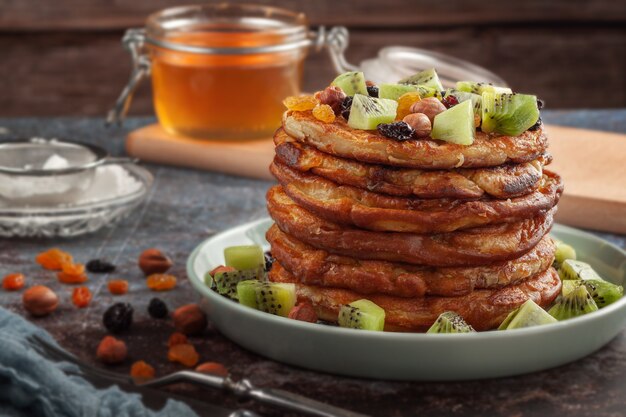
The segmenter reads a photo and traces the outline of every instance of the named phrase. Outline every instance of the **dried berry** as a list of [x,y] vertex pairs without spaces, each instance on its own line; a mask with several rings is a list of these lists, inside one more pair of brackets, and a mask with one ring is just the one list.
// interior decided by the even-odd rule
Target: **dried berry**
[[532,131],[534,131],[539,129],[542,125],[542,121],[541,117],[539,117],[536,123],[527,130]]
[[417,102],[421,100],[420,96],[418,92],[409,92],[404,94],[398,98],[398,106],[396,112],[396,120],[401,120],[409,114],[411,113],[411,107]]
[[318,103],[317,99],[312,96],[302,95],[304,96],[291,96],[284,99],[283,103],[288,110],[297,111],[303,111],[312,110]]
[[92,298],[92,295],[90,291],[87,287],[78,287],[73,290],[71,299],[74,305],[79,308],[83,308],[88,306]]
[[313,116],[317,119],[325,123],[330,123],[334,122],[335,118],[335,114],[333,110],[329,105],[325,104],[320,104],[315,107],[312,111]]
[[367,86],[367,91],[369,96],[372,97],[379,97],[379,88],[376,86],[374,85],[370,85],[372,86]]
[[131,377],[140,380],[152,379],[155,375],[155,369],[144,361],[140,360],[132,364],[130,372]]
[[62,270],[57,273],[58,280],[63,283],[68,284],[73,284],[84,283],[89,279],[85,273],[85,267],[81,264],[77,264],[67,263],[63,265]]
[[188,344],[188,341],[187,336],[179,332],[174,332],[176,333],[171,334],[168,340],[168,347],[170,347],[174,346],[178,344]]
[[120,333],[130,328],[133,320],[133,315],[134,309],[129,303],[115,303],[106,310],[103,316],[103,324],[111,333]]
[[353,98],[352,96],[347,96],[343,101],[341,107],[341,114],[343,118],[347,120],[349,119]]
[[167,274],[153,274],[147,277],[146,282],[147,287],[154,291],[168,291],[172,289],[176,286],[177,280],[175,276]]
[[124,280],[112,280],[107,283],[107,284],[109,292],[114,295],[122,295],[127,293],[128,291],[129,286],[128,281]]
[[271,252],[268,251],[264,253],[265,265],[265,270],[269,272],[272,268],[273,265],[275,261],[275,259],[272,255]]
[[111,336],[105,336],[100,343],[97,349],[97,358],[104,363],[109,364],[115,364],[123,362],[127,356],[127,349],[126,344],[122,341]]
[[412,139],[414,138],[414,130],[405,122],[401,121],[387,124],[379,124],[377,128],[380,133],[386,137],[401,141]]
[[178,344],[171,347],[168,352],[168,360],[174,362],[178,362],[188,367],[192,367],[196,365],[199,360],[199,356],[193,345],[189,344]]
[[150,248],[141,253],[138,259],[138,266],[144,273],[147,276],[154,274],[162,274],[168,271],[172,267],[173,263],[169,257],[159,250],[155,248]]
[[201,333],[207,327],[207,317],[197,304],[188,304],[175,310],[172,316],[176,330],[187,335],[192,335]]
[[64,264],[71,264],[73,261],[72,256],[65,252],[57,248],[53,248],[41,253],[36,256],[36,262],[46,269],[53,270],[61,270]]
[[115,265],[106,261],[99,259],[94,259],[87,262],[86,267],[87,271],[94,273],[110,273],[115,271],[116,267]]
[[300,303],[291,309],[288,315],[288,318],[296,320],[314,323],[318,322],[318,317],[312,304],[308,302]]
[[459,104],[458,100],[455,96],[451,95],[448,96],[443,98],[442,101],[442,102],[446,108],[450,108],[458,104]]
[[168,308],[166,304],[161,299],[157,298],[152,298],[149,303],[148,308],[148,312],[150,316],[156,319],[165,319],[168,315]]
[[20,273],[14,273],[6,275],[3,279],[2,284],[3,289],[7,291],[16,291],[24,287],[25,281],[24,275]]
[[26,290],[23,294],[23,298],[22,298],[24,307],[28,312],[34,316],[44,316],[53,312],[58,307],[58,296],[48,287],[41,285],[36,285]]
[[226,377],[229,373],[227,368],[223,365],[219,363],[215,362],[206,362],[199,365],[195,368],[195,371],[198,372],[212,374]]

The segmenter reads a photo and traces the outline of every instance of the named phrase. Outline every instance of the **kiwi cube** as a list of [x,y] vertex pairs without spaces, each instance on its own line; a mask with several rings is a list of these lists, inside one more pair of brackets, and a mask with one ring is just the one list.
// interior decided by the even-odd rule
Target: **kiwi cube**
[[234,246],[225,248],[224,251],[225,265],[232,267],[238,270],[247,270],[256,269],[264,266],[265,262],[263,250],[259,245],[244,245],[242,246]]
[[417,91],[417,86],[412,85],[394,84],[383,83],[379,85],[379,98],[386,99],[396,100],[397,101],[399,97],[406,93],[411,92]]
[[559,275],[562,280],[603,280],[592,267],[587,263],[573,259],[565,259],[561,264],[558,271]]
[[405,78],[399,81],[400,84],[405,84],[420,85],[432,88],[438,91],[442,91],[444,89],[442,84],[439,79],[438,75],[435,70],[436,69],[431,68],[420,72],[413,75]]
[[539,118],[539,112],[536,96],[520,94],[501,94],[490,92],[482,92],[482,115],[481,130],[486,133],[496,133],[504,135],[515,136],[519,135],[534,125],[535,125]]
[[338,317],[338,323],[341,327],[358,329],[362,330],[383,331],[385,320],[385,311],[373,302],[365,299],[361,299],[346,305],[341,306]]
[[256,279],[240,281],[237,285],[236,289],[238,297],[239,303],[248,307],[256,309],[257,308],[256,297],[256,288],[262,284],[262,282]]
[[474,114],[481,115],[482,105],[482,96],[478,94],[462,91],[454,89],[447,89],[443,96],[444,100],[446,98],[453,97],[460,103],[470,100],[472,103]]
[[348,121],[348,125],[353,129],[372,130],[376,129],[379,124],[391,123],[395,120],[398,103],[394,100],[384,99],[371,97],[359,94],[356,94],[353,99]]
[[213,278],[215,284],[215,288],[218,293],[234,300],[238,300],[238,296],[237,287],[239,282],[254,279],[258,279],[262,273],[261,269],[257,268],[256,270],[242,270],[222,272],[217,272]]
[[446,311],[448,312],[441,313],[433,324],[428,330],[427,333],[468,333],[475,332],[472,326],[467,323],[460,315],[452,311]]
[[559,240],[554,239],[556,246],[554,265],[557,269],[562,265],[564,261],[570,259],[575,261],[577,257],[575,249],[571,246]]
[[351,72],[347,72],[339,75],[332,81],[331,85],[339,87],[347,96],[353,96],[356,94],[368,95],[367,87],[365,77],[363,73],[364,72],[355,71]]
[[528,299],[525,303],[510,313],[502,323],[498,329],[501,330],[509,330],[519,328],[531,327],[541,325],[553,323],[558,321],[531,299]]
[[460,91],[472,93],[480,95],[484,92],[488,92],[501,94],[506,93],[512,93],[511,89],[507,87],[494,86],[489,83],[478,82],[464,81],[459,81],[456,85],[456,89]]
[[435,116],[431,133],[432,138],[462,145],[470,145],[473,143],[475,134],[474,117],[472,102],[468,100],[450,108]]
[[255,287],[256,304],[256,308],[262,311],[272,314],[287,317],[292,308],[295,306],[297,300],[295,283],[281,283],[263,282]]

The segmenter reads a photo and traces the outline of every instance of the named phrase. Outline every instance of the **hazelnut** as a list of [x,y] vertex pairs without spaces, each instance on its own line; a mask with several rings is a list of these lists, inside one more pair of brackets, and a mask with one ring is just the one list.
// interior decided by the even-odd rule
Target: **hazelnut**
[[126,345],[123,341],[116,338],[112,336],[105,336],[100,343],[97,349],[97,358],[102,362],[108,364],[115,364],[123,362],[127,356],[127,349]]
[[312,304],[308,302],[300,303],[291,309],[288,315],[288,318],[307,322],[315,323],[318,321],[318,317]]
[[335,86],[330,86],[322,90],[315,93],[315,97],[319,102],[321,104],[326,104],[330,106],[333,110],[335,114],[339,114],[342,109],[342,104],[346,96],[346,94],[339,87]]
[[168,257],[159,250],[154,248],[143,251],[139,257],[138,263],[139,267],[144,273],[146,276],[154,274],[159,274],[167,272],[173,264],[169,257]]
[[23,297],[23,304],[25,309],[34,316],[44,316],[50,314],[57,308],[59,300],[57,295],[49,288],[42,285],[35,285],[24,292]]
[[413,113],[404,117],[403,120],[406,123],[415,131],[415,136],[419,138],[429,136],[431,132],[432,128],[431,122],[427,115],[420,113]]
[[176,309],[172,316],[174,323],[174,325],[177,331],[186,335],[192,335],[201,333],[207,327],[207,317],[197,304],[189,304]]
[[430,121],[432,123],[436,115],[446,110],[445,105],[435,97],[428,97],[416,102],[411,106],[410,111],[412,113],[422,113],[426,115]]
[[229,373],[227,368],[223,365],[219,363],[215,362],[206,362],[199,365],[195,368],[195,371],[198,372],[212,374],[226,377]]

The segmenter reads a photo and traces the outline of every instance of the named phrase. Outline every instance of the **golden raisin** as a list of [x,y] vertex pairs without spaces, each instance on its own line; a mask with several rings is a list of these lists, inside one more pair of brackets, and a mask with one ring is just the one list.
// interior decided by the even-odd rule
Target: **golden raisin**
[[75,306],[79,308],[83,308],[88,306],[92,298],[92,295],[90,291],[87,287],[78,287],[73,289],[72,296],[72,301]]
[[40,253],[36,256],[36,262],[46,269],[53,270],[61,270],[64,264],[72,264],[73,260],[71,255],[57,248],[52,248],[47,251]]
[[62,271],[58,272],[57,276],[59,281],[63,283],[70,284],[85,283],[88,279],[85,273],[85,266],[81,264],[66,263],[62,267]]
[[185,334],[178,332],[174,332],[176,333],[171,334],[168,340],[168,347],[172,348],[170,347],[180,344],[187,344],[188,340]]
[[207,373],[226,377],[229,373],[227,368],[223,365],[219,363],[215,362],[206,362],[197,366],[194,371],[198,372]]
[[288,110],[297,111],[305,111],[312,110],[319,102],[312,96],[302,95],[304,96],[292,96],[288,97],[283,100],[283,104],[287,107]]
[[330,105],[324,104],[318,104],[312,111],[312,113],[315,118],[325,123],[330,123],[334,122],[335,118],[335,114],[333,110]]
[[3,289],[7,291],[15,291],[20,289],[24,287],[25,279],[23,274],[19,273],[13,273],[7,275],[3,278],[2,285]]
[[131,367],[130,374],[133,378],[138,379],[149,379],[154,378],[155,374],[155,369],[150,365],[141,359],[140,361],[134,362]]
[[418,92],[409,92],[404,94],[398,98],[398,105],[396,113],[396,120],[401,120],[409,114],[411,113],[411,106],[417,102],[421,99]]
[[97,349],[97,358],[104,363],[109,364],[115,364],[123,362],[127,356],[127,348],[125,343],[121,340],[117,339],[112,336],[105,336],[100,343]]
[[168,360],[172,362],[178,362],[188,367],[192,367],[196,365],[199,360],[199,356],[193,345],[189,344],[178,344],[171,347],[168,352]]
[[108,282],[108,289],[111,294],[116,295],[120,295],[125,294],[128,292],[128,288],[129,286],[128,281],[124,280],[112,280]]
[[167,291],[172,289],[176,286],[177,280],[175,276],[167,274],[151,274],[146,280],[146,284],[151,290],[156,291]]

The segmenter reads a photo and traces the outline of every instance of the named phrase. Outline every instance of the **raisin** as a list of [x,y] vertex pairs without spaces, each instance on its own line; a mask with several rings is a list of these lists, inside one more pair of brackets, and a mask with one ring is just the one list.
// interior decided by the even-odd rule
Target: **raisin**
[[74,288],[71,299],[74,305],[79,308],[83,308],[88,306],[92,298],[92,295],[90,291],[87,287],[78,287]]
[[120,333],[130,328],[133,320],[133,315],[134,309],[129,303],[115,303],[106,310],[103,316],[103,323],[106,328],[113,333]]
[[272,253],[268,251],[264,253],[265,265],[265,270],[269,272],[272,268],[273,265],[275,261],[275,259],[272,254]]
[[115,265],[106,261],[99,259],[93,259],[87,262],[86,267],[87,271],[94,273],[110,273],[115,271],[116,267]]
[[168,352],[168,360],[172,362],[178,362],[188,367],[192,367],[196,365],[199,360],[199,356],[194,346],[190,344],[178,344],[171,347]]
[[411,108],[413,104],[421,99],[418,92],[409,92],[404,94],[398,98],[398,106],[396,112],[396,120],[401,120],[409,114],[411,113]]
[[312,111],[313,116],[317,119],[325,123],[330,123],[334,122],[335,118],[335,114],[331,106],[324,104],[318,104]]
[[380,133],[386,137],[401,141],[408,140],[414,138],[414,130],[405,122],[401,121],[387,124],[380,124],[376,127]]
[[120,295],[125,294],[128,292],[128,288],[129,286],[128,281],[124,280],[111,280],[107,284],[109,292],[114,295]]
[[367,86],[367,91],[369,96],[378,98],[379,96],[379,89],[377,86],[373,85],[369,86]]
[[147,287],[154,291],[167,291],[172,289],[176,286],[177,280],[175,276],[167,274],[152,274],[146,279],[146,283]]
[[165,319],[168,315],[168,308],[166,304],[162,300],[158,298],[152,298],[149,303],[148,308],[148,312],[151,317],[158,319]]
[[144,361],[140,360],[141,361],[134,362],[131,367],[130,374],[133,378],[142,380],[154,378],[155,374],[155,369],[150,365]]
[[535,131],[538,130],[541,126],[542,125],[542,121],[541,117],[539,117],[536,123],[527,130],[531,131]]
[[36,262],[46,269],[53,270],[61,270],[64,264],[71,264],[73,261],[72,256],[65,252],[57,248],[52,248],[47,251],[40,253],[36,256]]
[[127,355],[127,348],[125,342],[117,339],[112,336],[105,336],[100,343],[97,349],[97,358],[104,363],[109,364],[117,364],[122,362],[126,359]]
[[302,95],[304,96],[291,96],[284,99],[283,103],[288,110],[297,111],[303,111],[312,110],[319,102],[312,96]]
[[178,332],[174,332],[176,333],[171,334],[168,340],[168,347],[170,348],[173,346],[180,344],[188,344],[188,340],[186,335],[182,333]]
[[349,117],[352,104],[353,98],[352,96],[347,96],[343,101],[341,107],[341,114],[344,119],[348,120]]
[[538,110],[540,110],[544,108],[545,106],[545,102],[541,99],[537,99],[537,104]]
[[24,287],[25,281],[24,275],[20,273],[13,273],[7,275],[3,278],[2,285],[3,289],[7,291],[15,291],[20,289]]
[[85,273],[85,269],[84,265],[80,264],[73,264],[69,263],[63,265],[62,270],[57,274],[59,282],[69,284],[85,283],[88,279]]

